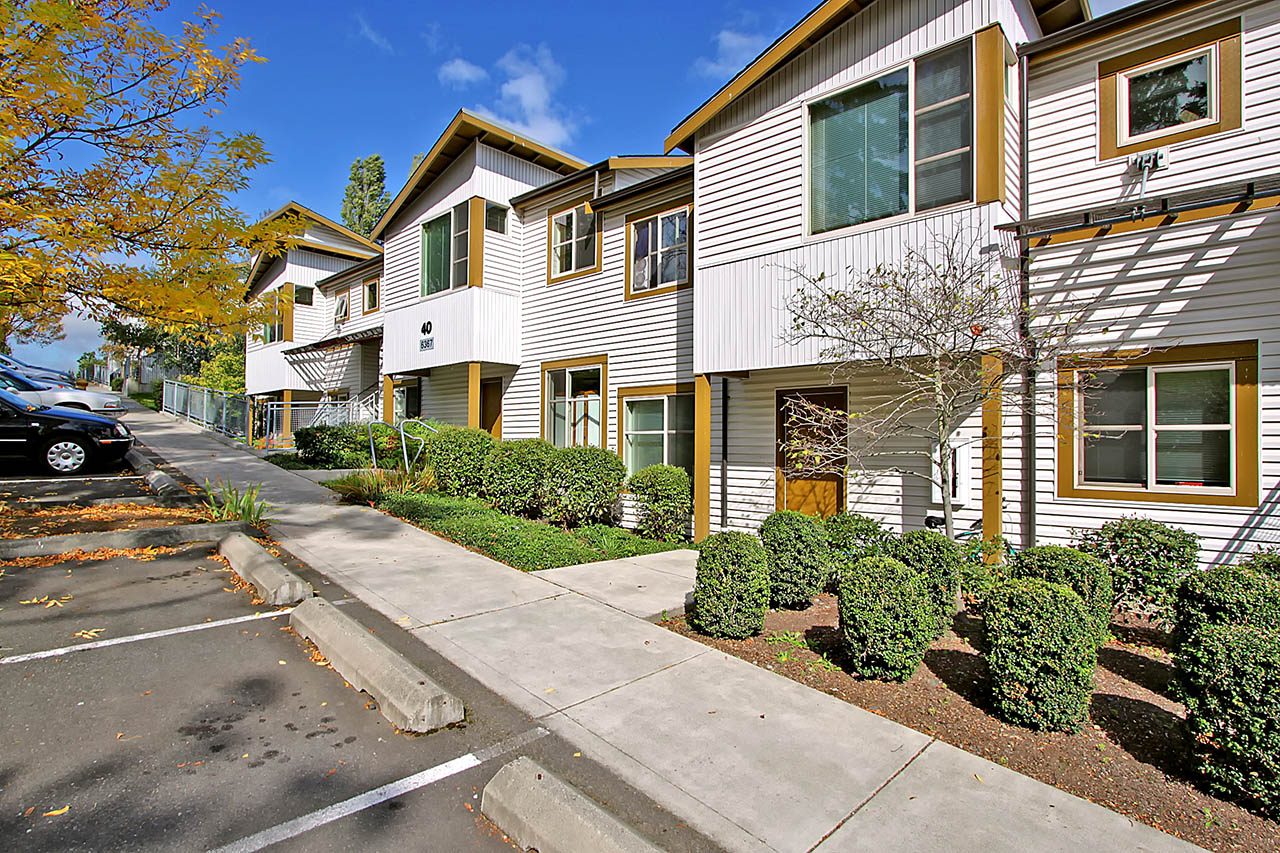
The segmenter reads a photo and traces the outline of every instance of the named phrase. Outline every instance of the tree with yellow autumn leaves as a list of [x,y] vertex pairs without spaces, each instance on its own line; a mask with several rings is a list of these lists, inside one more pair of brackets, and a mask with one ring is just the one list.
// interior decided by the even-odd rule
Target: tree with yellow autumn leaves
[[207,125],[239,83],[241,69],[264,60],[241,38],[216,47],[218,15],[204,8],[176,34],[165,34],[151,20],[168,6],[167,0],[8,0],[0,4],[0,342],[50,340],[68,310],[79,310],[96,319],[133,318],[168,328],[240,329],[258,319],[243,301],[242,262],[255,251],[280,251],[299,224],[286,219],[251,224],[231,201],[247,185],[252,171],[270,160],[261,140],[252,134],[218,132]]

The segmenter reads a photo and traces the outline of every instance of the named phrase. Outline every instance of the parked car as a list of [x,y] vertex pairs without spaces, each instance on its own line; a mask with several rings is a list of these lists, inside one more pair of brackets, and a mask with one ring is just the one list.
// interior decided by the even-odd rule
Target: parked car
[[135,439],[125,424],[84,410],[48,406],[32,402],[6,390],[0,390],[0,455],[24,457],[38,463],[52,473],[68,475],[77,474],[90,466],[108,463],[120,459],[132,446]]
[[38,381],[47,381],[68,385],[74,385],[74,377],[68,372],[27,363],[8,355],[0,354],[0,367],[4,367]]
[[30,379],[9,368],[0,367],[0,389],[6,390],[32,403],[91,411],[104,415],[119,416],[127,410],[119,396],[78,389],[63,385],[55,386]]

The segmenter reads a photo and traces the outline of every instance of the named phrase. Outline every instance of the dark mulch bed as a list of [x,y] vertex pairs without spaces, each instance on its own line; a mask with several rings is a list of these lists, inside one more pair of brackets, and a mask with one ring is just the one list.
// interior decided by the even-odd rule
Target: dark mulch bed
[[[819,653],[838,666],[837,609],[833,595],[821,595],[807,611],[770,611],[763,635],[743,641],[713,639],[694,632],[681,617],[662,623],[665,627],[1027,775],[1215,851],[1280,851],[1280,825],[1201,791],[1191,783],[1182,725],[1183,707],[1171,698],[1172,665],[1165,634],[1139,621],[1112,626],[1118,639],[1101,648],[1090,722],[1080,734],[1042,733],[1003,723],[994,716],[987,696],[987,668],[976,647],[981,645],[981,620],[967,613],[928,651],[918,672],[903,684],[861,680],[824,662]],[[795,642],[779,641],[778,634],[796,633]]]
[[206,522],[207,518],[198,508],[180,508],[127,504],[111,504],[95,506],[32,507],[24,505],[0,510],[0,539],[28,538],[119,530],[149,529]]

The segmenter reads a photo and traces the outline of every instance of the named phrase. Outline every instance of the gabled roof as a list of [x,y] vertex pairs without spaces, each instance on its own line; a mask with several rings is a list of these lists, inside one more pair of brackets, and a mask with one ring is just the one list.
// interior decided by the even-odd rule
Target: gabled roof
[[[307,219],[331,229],[361,246],[360,250],[303,240],[296,240],[293,247],[362,261],[373,256],[380,256],[382,252],[381,246],[356,232],[296,202],[291,201],[264,217],[261,222],[268,222],[290,214]],[[256,297],[258,282],[275,261],[284,255],[269,255],[265,252],[259,252],[255,258],[246,279],[245,301]]]
[[[264,217],[261,221],[268,222],[288,214],[293,214],[326,226],[338,232],[344,236],[376,252],[381,252],[383,247],[351,229],[324,216],[294,201],[289,201],[280,208]],[[330,247],[320,247],[324,250]]]
[[1037,40],[1020,45],[1018,51],[1019,56],[1040,57],[1050,50],[1056,54],[1083,41],[1104,38],[1116,33],[1147,25],[1163,18],[1175,15],[1189,8],[1206,5],[1206,0],[1144,0],[1060,30]]
[[381,274],[383,269],[383,256],[380,254],[317,281],[315,286],[322,290],[328,286],[341,283],[345,280],[359,278],[374,272]]
[[683,166],[612,192],[592,200],[591,207],[595,211],[601,211],[648,194],[686,183],[692,190],[693,174],[693,164]]
[[522,158],[561,175],[573,174],[585,167],[587,163],[573,156],[530,139],[514,131],[462,108],[415,170],[374,228],[371,237],[378,238],[394,217],[406,206],[422,194],[431,183],[437,178],[475,141]]
[[[664,149],[669,152],[679,149],[691,152],[694,135],[734,101],[774,71],[790,61],[858,13],[872,4],[875,0],[825,0],[802,20],[776,40],[707,101],[677,125],[666,140]],[[1043,33],[1047,35],[1091,18],[1089,0],[1028,0],[1034,11]]]
[[692,163],[692,158],[686,155],[627,155],[612,157],[586,167],[559,179],[532,189],[511,198],[512,207],[519,207],[537,198],[560,191],[584,179],[610,171],[625,169],[656,168],[678,168]]

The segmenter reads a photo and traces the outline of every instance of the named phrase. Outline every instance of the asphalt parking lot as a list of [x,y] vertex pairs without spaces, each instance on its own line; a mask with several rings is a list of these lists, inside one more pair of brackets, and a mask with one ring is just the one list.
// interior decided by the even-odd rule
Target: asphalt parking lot
[[[51,474],[37,463],[17,457],[1,457],[0,462],[0,501],[71,502],[85,503],[99,501],[151,497],[152,493],[147,487],[142,476],[135,471],[125,459],[97,465],[77,476]],[[155,461],[160,460],[144,448],[138,448],[139,452]],[[172,469],[164,465],[166,471],[173,475]]]
[[674,851],[710,850],[703,839],[477,684],[360,603],[304,568],[317,590],[402,652],[467,704],[468,718],[462,726],[414,737],[396,732],[366,695],[352,689],[287,627],[287,615],[254,602],[251,589],[237,589],[210,545],[198,545],[144,559],[127,552],[100,561],[62,562],[57,558],[0,563],[0,688],[7,702],[0,726],[0,846],[28,851],[210,849],[494,851],[515,849],[480,813],[480,791],[502,765],[523,753],[538,760]]

